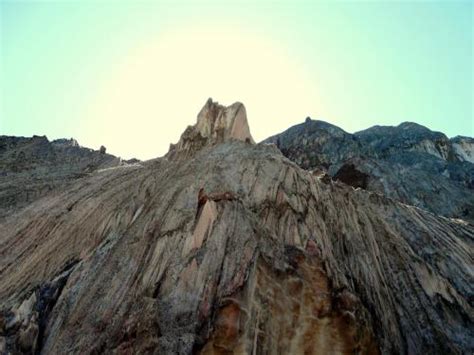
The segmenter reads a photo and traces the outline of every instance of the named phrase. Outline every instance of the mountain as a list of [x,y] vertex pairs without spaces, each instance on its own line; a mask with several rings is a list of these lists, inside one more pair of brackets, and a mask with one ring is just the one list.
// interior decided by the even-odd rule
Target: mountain
[[[67,353],[248,354],[403,353],[458,354],[474,352],[472,251],[474,238],[474,226],[460,220],[449,219],[374,193],[315,175],[284,157],[274,145],[252,143],[244,106],[240,103],[225,107],[209,100],[199,113],[196,125],[188,127],[166,156],[129,166],[95,170],[64,185],[0,219],[0,353]],[[348,139],[345,133],[335,128],[341,139]]]
[[415,123],[405,122],[397,126],[377,126],[352,134],[328,123],[307,118],[304,123],[292,127],[282,133],[266,139],[263,143],[275,143],[286,157],[294,161],[303,168],[327,173],[333,178],[358,188],[366,189],[443,216],[474,222],[474,138],[458,137],[450,139],[440,132],[435,132]]
[[73,139],[61,139],[50,141],[44,136],[34,136],[30,138],[7,136],[0,136],[0,218],[44,196],[59,187],[98,170],[134,163],[137,160],[125,161],[106,153],[106,148],[102,146],[98,151],[82,147]]

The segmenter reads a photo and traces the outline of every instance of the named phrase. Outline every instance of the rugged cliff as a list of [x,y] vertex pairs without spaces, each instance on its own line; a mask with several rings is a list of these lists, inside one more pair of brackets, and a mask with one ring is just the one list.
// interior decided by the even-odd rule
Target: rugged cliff
[[0,136],[0,219],[6,215],[15,211],[44,196],[55,189],[76,179],[87,175],[97,170],[134,163],[134,160],[128,162],[107,153],[104,146],[98,151],[79,146],[78,142],[73,139],[61,139],[50,141],[44,136],[35,136],[30,138],[6,136]]
[[328,123],[307,118],[304,124],[297,125],[278,135],[269,138],[263,142],[275,143],[285,156],[294,161],[303,168],[327,172],[332,177],[353,186],[367,189],[444,216],[458,218],[474,222],[474,138],[458,137],[449,139],[443,134],[414,123],[406,122],[395,127],[387,126],[376,126],[352,135]]
[[[474,349],[472,259],[474,227],[464,222],[441,217],[372,192],[353,188],[344,184],[319,177],[301,168],[283,156],[274,145],[256,145],[242,127],[248,127],[241,103],[225,108],[209,101],[201,112],[197,124],[188,128],[167,156],[131,166],[96,171],[50,193],[0,221],[0,351],[49,354],[64,353],[262,354],[389,353],[472,353]],[[223,124],[198,124],[203,116],[211,120],[221,116]],[[220,133],[212,127],[224,127]]]

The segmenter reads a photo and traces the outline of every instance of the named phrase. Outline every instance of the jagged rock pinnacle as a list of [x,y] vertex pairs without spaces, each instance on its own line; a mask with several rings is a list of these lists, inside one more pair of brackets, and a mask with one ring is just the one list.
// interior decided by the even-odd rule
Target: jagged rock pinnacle
[[184,157],[192,155],[196,151],[209,144],[215,144],[234,139],[244,141],[252,144],[256,144],[251,135],[247,120],[246,110],[244,105],[240,102],[236,102],[227,107],[223,106],[209,98],[197,116],[197,123],[193,126],[188,126],[177,144],[172,144],[167,155],[168,158],[173,158],[177,156]]
[[243,104],[239,102],[237,102],[227,107],[224,106],[212,101],[212,98],[209,98],[204,106],[199,113],[196,128],[201,134],[204,137],[212,138],[214,140],[221,141],[229,139],[236,139],[244,141],[248,141],[254,143],[247,121],[246,110]]

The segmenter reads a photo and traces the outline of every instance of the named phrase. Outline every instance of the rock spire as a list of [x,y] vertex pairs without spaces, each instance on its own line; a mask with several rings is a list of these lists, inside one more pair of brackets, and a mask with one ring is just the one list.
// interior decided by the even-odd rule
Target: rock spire
[[188,126],[181,136],[179,142],[175,144],[171,144],[170,149],[167,155],[168,158],[186,157],[192,155],[197,151],[207,145],[211,145],[230,140],[240,140],[251,144],[255,144],[250,132],[245,107],[242,103],[236,102],[229,106],[223,106],[209,98],[197,116],[197,123],[193,126]]

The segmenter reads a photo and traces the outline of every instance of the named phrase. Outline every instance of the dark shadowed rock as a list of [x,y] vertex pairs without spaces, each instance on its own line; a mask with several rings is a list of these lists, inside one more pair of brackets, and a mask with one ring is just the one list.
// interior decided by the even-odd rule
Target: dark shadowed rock
[[[377,126],[352,134],[347,133],[337,127],[322,121],[306,120],[304,124],[297,125],[278,135],[266,139],[264,143],[275,143],[284,155],[305,169],[325,169],[332,176],[344,181],[341,175],[357,171],[358,178],[355,187],[362,187],[362,176],[368,176],[366,189],[383,194],[389,197],[427,210],[440,215],[474,221],[474,139],[465,137],[457,137],[450,140],[443,133],[431,131],[427,128],[412,122],[405,122],[396,127],[388,126]],[[346,182],[353,186],[355,175],[350,173]]]
[[352,164],[344,164],[337,172],[334,176],[334,180],[338,180],[355,188],[361,188],[366,189],[369,181],[369,175],[364,173],[360,171]]

